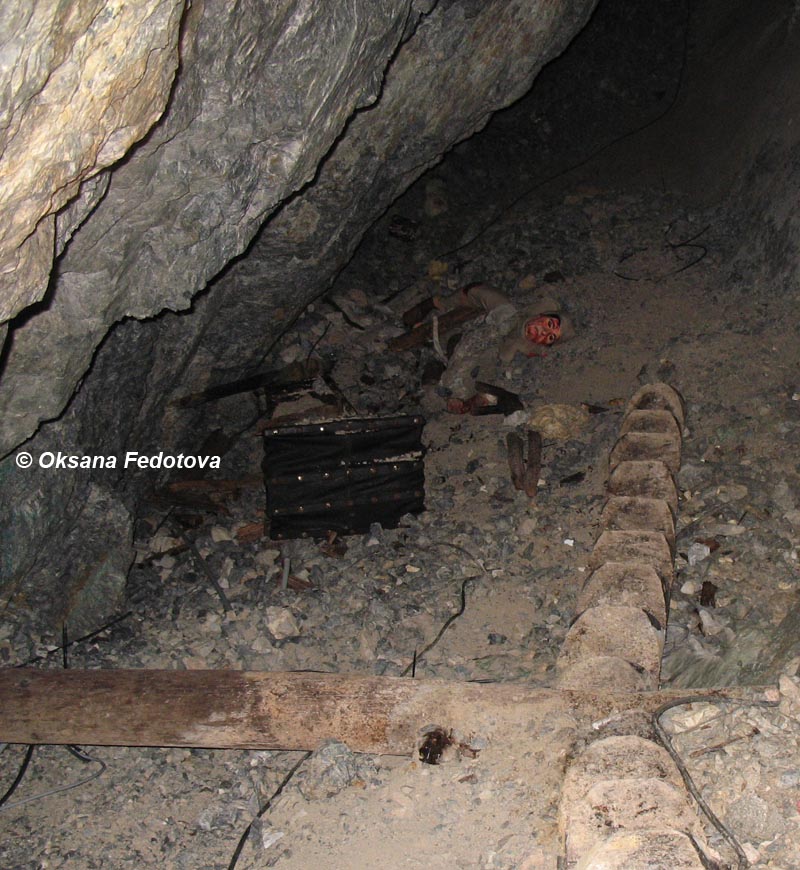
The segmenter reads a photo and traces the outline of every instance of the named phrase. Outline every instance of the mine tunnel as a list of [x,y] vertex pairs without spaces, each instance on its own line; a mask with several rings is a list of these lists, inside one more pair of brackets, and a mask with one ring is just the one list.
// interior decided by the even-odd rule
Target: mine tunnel
[[121,4],[37,2],[1,13],[0,405],[0,864],[5,867],[553,868],[800,867],[800,573],[798,257],[800,172],[800,12],[796,2],[727,0],[334,0],[330,4],[147,0]]

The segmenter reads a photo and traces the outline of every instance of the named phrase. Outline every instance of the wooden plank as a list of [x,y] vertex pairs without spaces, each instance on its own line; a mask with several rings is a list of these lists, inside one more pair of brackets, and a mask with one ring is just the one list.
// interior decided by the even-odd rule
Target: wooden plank
[[[396,352],[402,351],[422,346],[433,339],[433,326],[431,322],[424,322],[410,331],[392,339],[388,343],[389,349]],[[486,313],[483,309],[463,306],[447,311],[438,317],[438,329],[441,337],[452,331],[458,326]]]
[[[355,751],[406,755],[417,750],[421,729],[430,724],[509,743],[551,726],[554,717],[570,715],[587,726],[592,720],[634,709],[651,712],[668,699],[682,697],[680,692],[621,694],[534,689],[523,685],[462,683],[433,680],[284,672],[130,670],[48,671],[32,669],[1,669],[0,674],[0,742],[25,743],[275,749],[313,749],[326,739],[340,739]],[[709,691],[708,696],[751,697],[758,689]]]

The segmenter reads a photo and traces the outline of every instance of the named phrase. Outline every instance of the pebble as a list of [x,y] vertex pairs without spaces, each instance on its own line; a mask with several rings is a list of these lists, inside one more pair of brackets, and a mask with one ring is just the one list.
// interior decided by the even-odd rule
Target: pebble
[[690,545],[687,552],[688,565],[693,566],[705,559],[710,555],[711,551],[710,546],[696,542]]
[[779,834],[783,828],[784,822],[782,815],[769,803],[756,795],[746,794],[728,806],[726,817],[728,824],[734,828],[742,839],[761,843],[770,840]]
[[294,616],[288,609],[274,606],[266,608],[267,628],[276,641],[280,641],[300,635],[300,629]]
[[785,788],[800,788],[800,769],[795,769],[784,772],[780,777],[780,785]]
[[302,769],[295,778],[295,785],[306,800],[313,800],[332,797],[357,782],[363,786],[372,781],[376,781],[377,771],[374,761],[370,756],[353,753],[344,743],[334,740],[327,740],[322,742],[303,765]]
[[261,848],[267,850],[285,836],[285,832],[273,829],[270,825],[262,823],[261,834]]
[[263,550],[260,550],[255,556],[254,560],[258,566],[265,569],[275,566],[279,555],[279,551],[272,549],[267,549]]

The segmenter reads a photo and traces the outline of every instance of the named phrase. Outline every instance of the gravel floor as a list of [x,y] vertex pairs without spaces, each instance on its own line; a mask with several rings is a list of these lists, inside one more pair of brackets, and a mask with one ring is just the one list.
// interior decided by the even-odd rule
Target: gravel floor
[[[249,478],[223,514],[204,516],[196,529],[156,506],[139,519],[139,555],[130,579],[126,618],[70,651],[71,667],[222,668],[398,675],[408,673],[416,650],[416,676],[552,685],[555,656],[571,620],[599,524],[609,452],[616,438],[621,403],[643,382],[664,378],[683,392],[688,410],[682,471],[677,570],[663,668],[664,685],[686,687],[775,683],[783,672],[781,708],[692,705],[671,710],[664,723],[702,792],[756,867],[800,867],[797,645],[800,525],[800,481],[793,449],[800,439],[800,343],[791,317],[797,299],[761,298],[727,267],[738,237],[735,222],[717,210],[701,212],[663,192],[566,187],[562,181],[509,212],[463,252],[439,259],[436,247],[453,215],[433,216],[422,187],[379,224],[333,290],[336,307],[321,301],[308,310],[279,352],[283,364],[314,354],[333,363],[333,381],[359,413],[425,413],[426,512],[345,540],[340,553],[307,539],[285,544],[237,537],[264,514],[260,440],[245,435],[223,462],[225,476]],[[107,769],[81,787],[25,802],[27,798],[82,779],[99,769],[58,747],[37,747],[28,773],[1,813],[0,865],[8,868],[229,867],[248,824],[254,823],[236,867],[555,868],[555,816],[564,764],[580,738],[568,717],[518,746],[494,746],[434,767],[410,758],[364,758],[335,743],[313,753],[83,747]],[[542,287],[545,274],[576,320],[578,336],[540,357],[483,367],[480,377],[521,395],[526,410],[512,418],[447,415],[442,386],[420,384],[431,350],[390,353],[385,343],[401,332],[400,315],[420,294],[450,292],[471,281],[493,282],[521,305]],[[540,486],[535,501],[514,489],[509,478],[504,439],[538,409],[556,403],[577,410],[570,432],[545,434]],[[58,636],[31,637],[18,620],[0,627],[0,650],[9,666],[37,658],[40,667],[61,667]],[[24,757],[24,746],[0,753],[0,784],[10,785]],[[409,241],[388,232],[396,215],[418,222],[417,237]],[[217,404],[221,423],[244,413],[231,397]],[[434,188],[441,205],[457,182],[444,176]],[[704,248],[699,253],[676,244],[695,235]],[[207,572],[218,581],[231,608],[226,612]],[[280,588],[285,560],[290,564],[289,589]],[[409,273],[429,275],[404,289]],[[708,825],[709,838],[725,853],[716,831]]]

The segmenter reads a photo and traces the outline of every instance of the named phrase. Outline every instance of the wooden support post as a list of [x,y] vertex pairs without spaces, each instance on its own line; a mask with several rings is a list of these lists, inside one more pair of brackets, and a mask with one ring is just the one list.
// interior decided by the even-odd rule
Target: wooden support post
[[[680,692],[630,693],[561,691],[516,685],[461,683],[394,678],[282,672],[129,670],[45,671],[30,669],[0,669],[0,742],[28,743],[310,750],[326,739],[339,739],[355,751],[407,755],[417,750],[421,729],[430,724],[510,744],[549,726],[555,717],[570,716],[587,728],[592,720],[636,709],[649,714],[667,700],[683,696]],[[758,690],[708,691],[708,696],[751,697]]]

